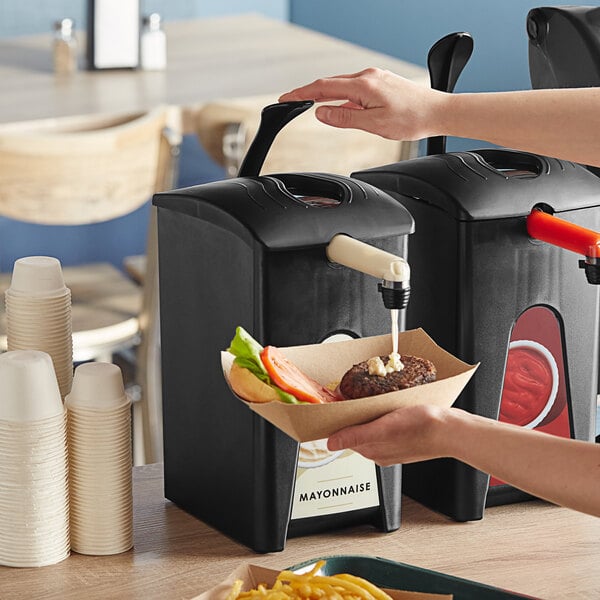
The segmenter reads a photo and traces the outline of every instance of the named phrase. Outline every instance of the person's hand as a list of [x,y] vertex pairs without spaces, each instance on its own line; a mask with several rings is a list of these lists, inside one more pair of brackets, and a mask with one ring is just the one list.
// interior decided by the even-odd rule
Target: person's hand
[[389,139],[404,140],[415,140],[438,134],[436,114],[440,114],[446,94],[431,89],[408,80],[389,71],[374,68],[370,68],[358,73],[321,79],[282,95],[279,102],[306,100],[321,102],[343,101],[341,105],[319,106],[316,111],[317,119],[334,127],[360,129]]
[[584,441],[565,438],[479,416],[457,408],[443,408],[427,405],[399,408],[367,424],[345,428],[328,437],[328,449],[334,451],[349,448],[382,466],[404,464],[441,457],[454,458],[540,498],[600,517],[600,487],[597,482],[600,462],[600,445]]
[[445,456],[445,446],[444,441],[447,434],[445,420],[451,411],[434,406],[420,405],[398,409],[366,424],[345,428],[328,437],[328,448],[333,451],[349,448],[372,460],[382,466],[407,463]]

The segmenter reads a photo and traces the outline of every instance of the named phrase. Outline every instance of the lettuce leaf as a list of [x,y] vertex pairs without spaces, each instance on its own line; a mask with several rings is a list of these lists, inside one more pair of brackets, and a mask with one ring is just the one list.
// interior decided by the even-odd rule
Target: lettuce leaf
[[306,404],[306,402],[300,401],[294,396],[292,394],[288,393],[281,389],[277,386],[271,383],[269,385],[275,390],[279,397],[281,401],[286,403],[293,404]]
[[238,326],[234,337],[227,350],[236,357],[234,362],[240,366],[246,368],[265,383],[270,383],[270,379],[260,357],[263,347],[242,327]]
[[293,395],[286,392],[273,384],[263,363],[260,357],[263,348],[243,327],[237,326],[235,335],[230,344],[227,350],[236,357],[233,361],[239,366],[247,369],[262,381],[274,389],[282,402],[293,404],[300,404],[305,402],[299,402]]

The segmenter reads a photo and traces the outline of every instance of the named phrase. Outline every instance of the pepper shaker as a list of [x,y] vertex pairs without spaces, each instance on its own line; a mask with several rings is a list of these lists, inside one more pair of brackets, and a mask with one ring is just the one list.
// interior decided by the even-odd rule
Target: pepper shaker
[[54,69],[55,73],[63,75],[73,73],[77,67],[77,40],[74,33],[74,21],[68,17],[54,23],[53,58]]

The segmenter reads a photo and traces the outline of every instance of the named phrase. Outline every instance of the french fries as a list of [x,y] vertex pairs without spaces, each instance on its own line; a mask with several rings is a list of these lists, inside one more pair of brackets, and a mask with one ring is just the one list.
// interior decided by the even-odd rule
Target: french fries
[[271,589],[260,583],[255,590],[242,591],[242,581],[237,579],[225,600],[368,600],[392,600],[390,596],[378,587],[362,578],[348,574],[340,574],[331,576],[317,575],[318,571],[324,566],[325,561],[318,561],[309,572],[302,574],[297,574],[290,571],[281,571]]

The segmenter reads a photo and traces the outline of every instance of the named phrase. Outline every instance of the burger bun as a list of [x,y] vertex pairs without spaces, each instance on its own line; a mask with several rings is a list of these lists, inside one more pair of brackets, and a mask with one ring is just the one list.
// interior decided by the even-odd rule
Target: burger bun
[[234,362],[229,375],[229,383],[234,392],[240,397],[249,402],[265,403],[279,400],[279,396],[275,390],[267,384],[262,381],[249,370],[240,366]]

